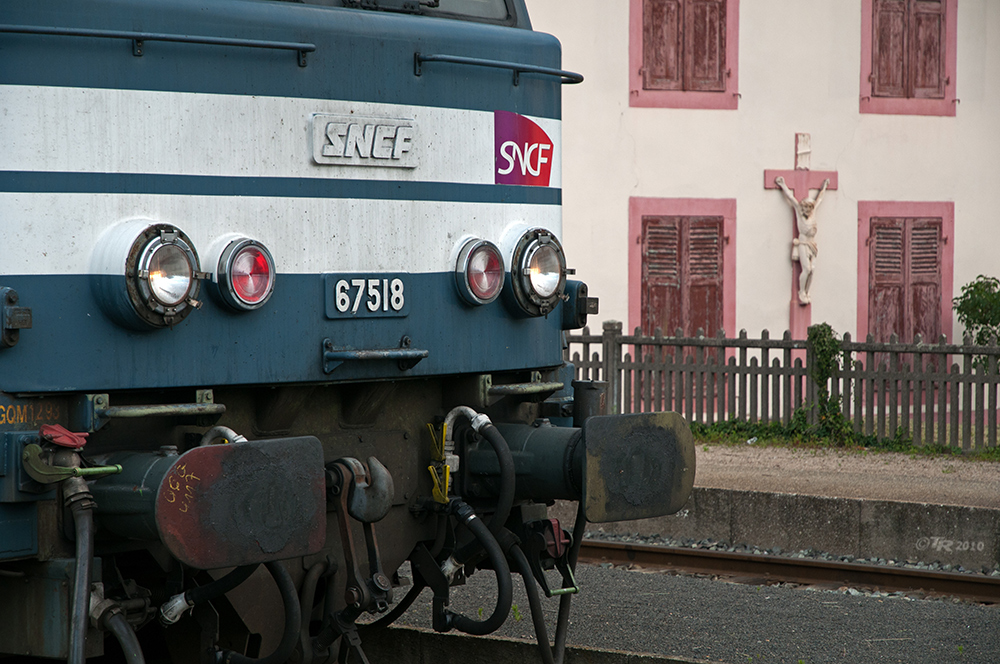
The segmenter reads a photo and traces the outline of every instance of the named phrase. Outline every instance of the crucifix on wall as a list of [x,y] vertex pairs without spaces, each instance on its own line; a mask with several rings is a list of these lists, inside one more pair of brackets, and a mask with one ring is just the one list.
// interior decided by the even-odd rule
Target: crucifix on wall
[[793,234],[791,256],[792,264],[792,283],[789,316],[789,329],[794,339],[805,339],[811,320],[811,289],[818,251],[816,235],[818,229],[816,217],[819,206],[827,190],[836,190],[838,186],[838,173],[834,171],[810,171],[811,149],[810,135],[806,133],[796,133],[795,170],[765,170],[765,189],[779,189],[793,211]]

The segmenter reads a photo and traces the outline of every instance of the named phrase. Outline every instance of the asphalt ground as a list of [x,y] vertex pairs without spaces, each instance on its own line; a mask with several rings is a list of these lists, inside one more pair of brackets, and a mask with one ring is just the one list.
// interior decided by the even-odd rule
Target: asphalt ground
[[[582,592],[575,596],[568,645],[638,653],[652,653],[685,661],[709,661],[736,664],[849,662],[853,664],[883,663],[1000,663],[1000,606],[985,606],[948,599],[928,599],[842,589],[812,589],[790,586],[743,585],[720,580],[640,570],[581,565],[576,575]],[[901,454],[760,447],[754,444],[733,446],[697,444],[697,488],[751,493],[846,499],[861,504],[898,504],[898,510],[939,514],[926,506],[959,506],[989,510],[1000,508],[1000,464],[952,457],[924,457]],[[495,583],[487,571],[471,577],[465,587],[452,588],[451,608],[474,618],[493,610]],[[515,581],[514,608],[497,636],[535,640],[523,586]],[[431,627],[430,591],[426,590],[399,623],[424,628]],[[645,525],[663,534],[671,533],[669,523],[624,522],[608,532],[640,532]],[[795,514],[770,514],[772,522],[792,518],[809,521],[809,513],[794,500],[785,507]],[[543,600],[547,625],[554,630],[558,600]],[[818,529],[829,530],[829,515],[815,514]],[[754,511],[732,510],[731,519],[753,517]],[[979,539],[998,539],[1000,533],[974,532]],[[488,642],[483,645],[483,662],[491,662]],[[572,510],[564,509],[564,526],[572,522]],[[609,525],[590,524],[587,530],[602,531]],[[830,550],[805,541],[801,546]],[[731,524],[749,532],[751,524]],[[813,503],[796,497],[805,506]]]
[[[568,644],[578,646],[617,650],[731,664],[817,664],[827,662],[869,664],[889,662],[938,664],[944,662],[995,664],[1000,661],[1000,606],[985,606],[944,599],[923,599],[846,590],[823,590],[781,586],[742,585],[718,580],[581,564],[576,575],[582,590],[574,599]],[[493,610],[495,585],[490,572],[481,572],[469,579],[465,587],[452,588],[451,608],[474,618]],[[497,636],[535,639],[523,587],[517,582],[514,597],[515,608]],[[431,627],[430,593],[427,589],[398,623],[419,627]],[[548,628],[554,629],[558,600],[543,600]],[[488,662],[489,642],[485,642],[482,662]]]

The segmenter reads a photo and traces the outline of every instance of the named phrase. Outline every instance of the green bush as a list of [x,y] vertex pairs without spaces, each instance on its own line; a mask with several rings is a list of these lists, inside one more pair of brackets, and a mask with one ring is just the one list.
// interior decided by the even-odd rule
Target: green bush
[[976,345],[989,345],[1000,336],[1000,279],[979,275],[975,280],[963,286],[960,295],[953,299],[953,307],[959,321],[972,337]]

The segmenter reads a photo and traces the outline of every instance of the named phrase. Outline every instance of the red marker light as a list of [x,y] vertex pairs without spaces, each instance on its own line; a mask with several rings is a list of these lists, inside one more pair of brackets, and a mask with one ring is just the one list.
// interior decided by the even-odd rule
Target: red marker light
[[461,248],[456,266],[456,281],[460,295],[468,304],[479,305],[486,304],[496,299],[502,290],[505,278],[505,265],[500,251],[493,243],[480,239],[470,239]]
[[276,273],[274,262],[268,250],[258,242],[244,238],[230,243],[222,253],[218,266],[217,280],[219,293],[227,304],[237,310],[251,310],[259,308],[268,300],[274,288]]
[[240,250],[233,259],[230,277],[235,294],[242,301],[248,304],[259,304],[270,294],[274,278],[273,269],[264,253],[257,246],[247,246]]
[[481,300],[491,301],[498,295],[503,285],[504,277],[504,269],[502,259],[497,248],[491,245],[482,245],[473,250],[470,256],[467,273],[469,286],[474,295]]

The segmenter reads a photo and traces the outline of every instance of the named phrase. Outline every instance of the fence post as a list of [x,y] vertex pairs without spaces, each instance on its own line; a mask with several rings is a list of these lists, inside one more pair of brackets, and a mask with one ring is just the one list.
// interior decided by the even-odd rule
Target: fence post
[[603,322],[602,347],[605,380],[608,384],[608,391],[610,399],[609,406],[609,414],[619,414],[621,407],[621,379],[619,369],[621,349],[620,341],[622,334],[623,324],[619,321],[609,320]]

